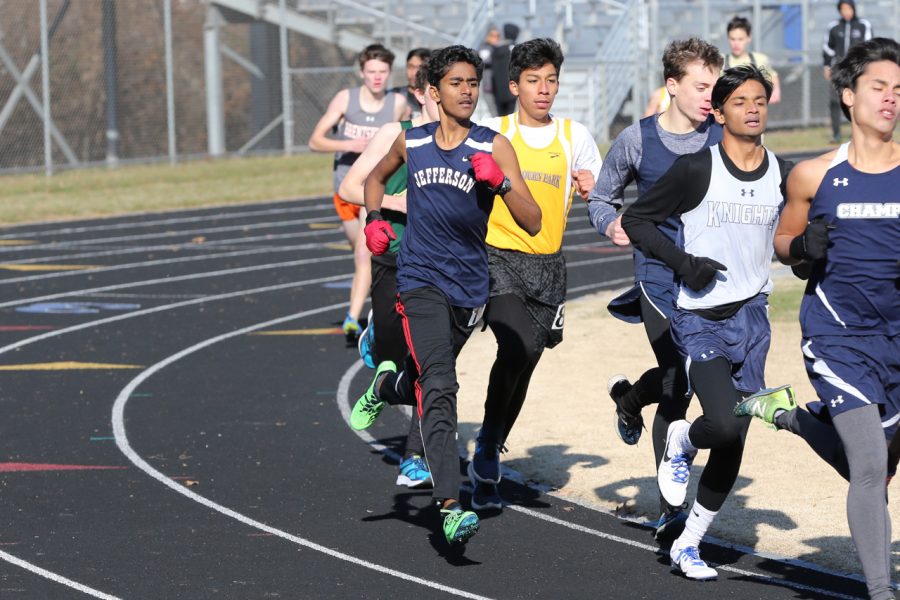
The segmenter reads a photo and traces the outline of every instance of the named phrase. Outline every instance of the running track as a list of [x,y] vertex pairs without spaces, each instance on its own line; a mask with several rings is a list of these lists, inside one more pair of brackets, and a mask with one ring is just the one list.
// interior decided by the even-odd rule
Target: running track
[[[703,557],[721,566],[719,582],[700,584],[674,576],[643,526],[504,480],[503,495],[515,503],[501,514],[484,514],[482,530],[463,550],[450,551],[431,533],[436,519],[428,494],[395,487],[396,455],[407,425],[402,411],[386,410],[370,432],[355,433],[344,423],[349,404],[367,384],[369,373],[334,328],[345,307],[352,262],[328,198],[58,224],[25,225],[0,231],[0,544],[0,599],[111,598],[133,599],[272,598],[845,598],[865,595],[860,581],[715,545],[706,545]],[[630,282],[630,253],[609,246],[591,230],[582,204],[573,209],[565,244],[571,298]]]

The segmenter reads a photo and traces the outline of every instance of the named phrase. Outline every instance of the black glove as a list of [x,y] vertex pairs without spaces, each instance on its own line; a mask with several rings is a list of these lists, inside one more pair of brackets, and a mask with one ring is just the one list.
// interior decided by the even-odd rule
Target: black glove
[[684,284],[694,291],[699,292],[709,285],[715,279],[718,272],[727,270],[726,266],[712,259],[704,257],[696,257],[692,255],[687,255],[675,272]]
[[791,266],[791,270],[796,277],[802,280],[808,280],[810,276],[812,271],[813,263],[806,261]]
[[809,222],[803,233],[792,240],[789,247],[789,253],[791,257],[802,260],[807,260],[812,261],[822,259],[826,257],[829,240],[829,231],[836,227],[826,222],[824,218],[820,217]]

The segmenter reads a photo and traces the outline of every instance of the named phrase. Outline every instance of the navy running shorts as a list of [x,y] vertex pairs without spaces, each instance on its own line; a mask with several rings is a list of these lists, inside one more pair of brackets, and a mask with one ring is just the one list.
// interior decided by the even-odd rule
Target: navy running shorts
[[765,387],[764,378],[765,363],[771,340],[767,298],[766,294],[760,294],[748,301],[732,316],[718,321],[707,319],[691,311],[674,308],[671,319],[672,338],[687,358],[687,370],[692,362],[701,362],[723,357],[732,364],[732,380],[736,390],[746,393],[753,393]]
[[900,336],[875,335],[813,336],[802,340],[801,346],[809,379],[820,400],[807,404],[808,409],[814,414],[831,416],[870,404],[880,404],[882,423],[887,439],[892,439],[900,421]]

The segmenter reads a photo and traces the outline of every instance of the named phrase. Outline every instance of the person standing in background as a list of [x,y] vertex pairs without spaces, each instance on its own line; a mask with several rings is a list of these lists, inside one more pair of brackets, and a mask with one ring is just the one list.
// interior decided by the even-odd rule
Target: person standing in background
[[[847,53],[850,47],[862,42],[870,40],[873,36],[872,28],[870,22],[856,17],[856,6],[854,0],[840,0],[836,6],[841,18],[830,22],[823,41],[824,77],[827,81],[831,80],[832,66],[837,64]],[[841,132],[842,110],[839,96],[832,86],[830,86],[830,100],[829,105],[832,134],[831,143],[841,143]]]
[[482,89],[482,94],[486,94],[491,97],[491,102],[482,105],[487,108],[489,112],[493,110],[495,102],[494,97],[493,76],[492,55],[494,48],[501,42],[501,35],[499,30],[494,24],[490,24],[484,39],[478,49],[478,54],[484,64],[484,69]]
[[511,23],[503,24],[504,39],[496,45],[491,55],[492,69],[492,83],[494,91],[494,98],[498,116],[508,115],[515,111],[517,100],[516,96],[510,91],[509,70],[512,49],[520,32],[519,27]]
[[757,67],[770,77],[773,87],[770,105],[780,102],[781,98],[781,88],[778,74],[772,67],[768,56],[760,52],[752,52],[748,50],[752,41],[750,20],[736,15],[727,25],[727,35],[731,53],[725,55],[723,70],[743,64],[751,64]]

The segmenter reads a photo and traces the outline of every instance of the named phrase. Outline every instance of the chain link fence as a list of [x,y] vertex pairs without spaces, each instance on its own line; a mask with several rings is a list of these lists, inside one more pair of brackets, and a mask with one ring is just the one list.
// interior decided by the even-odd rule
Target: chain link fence
[[[334,0],[315,3],[301,0],[131,0],[0,0],[0,172],[46,170],[103,164],[158,161],[233,154],[303,151],[315,124],[337,90],[359,84],[355,56],[363,44],[378,41],[390,45],[445,45],[447,40],[427,37],[421,16],[404,15],[409,24],[405,31],[396,17],[378,20],[372,9],[353,0]],[[725,50],[724,24],[736,11],[754,18],[754,48],[769,47],[769,40],[783,37],[785,6],[817,6],[816,0],[790,0],[778,5],[717,0],[649,1],[650,26],[638,82],[631,82],[633,99],[643,100],[649,90],[661,84],[658,66],[663,41],[688,35],[704,35]],[[769,52],[781,77],[785,101],[773,107],[773,121],[780,125],[807,125],[823,121],[827,112],[827,84],[821,76],[819,26],[795,52]],[[583,76],[578,94],[561,92],[558,109],[583,120],[581,112],[598,109],[602,94]],[[396,58],[393,85],[404,85],[405,46]],[[882,14],[896,18],[898,0],[871,0],[886,6]],[[456,21],[469,27],[466,11],[483,4],[470,0],[468,9],[457,7]],[[897,24],[875,23],[876,34],[890,35]],[[356,20],[343,24],[341,11],[352,7]],[[45,113],[43,77],[46,69],[49,114]],[[561,35],[575,40],[574,30],[557,27]],[[448,20],[442,35],[448,38],[454,27]],[[47,42],[47,57],[41,55],[42,34]],[[424,0],[422,12],[434,12]],[[579,65],[574,55],[567,68]]]

